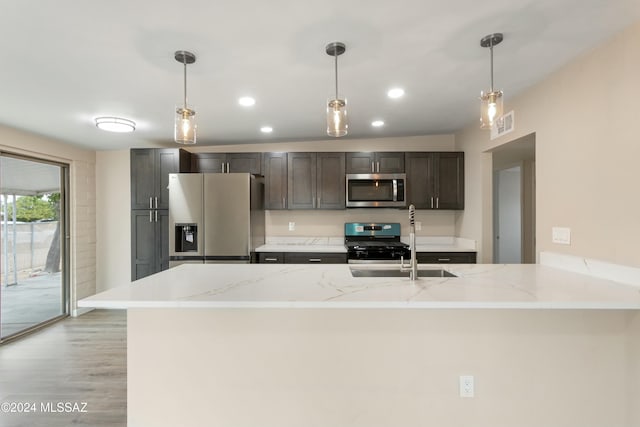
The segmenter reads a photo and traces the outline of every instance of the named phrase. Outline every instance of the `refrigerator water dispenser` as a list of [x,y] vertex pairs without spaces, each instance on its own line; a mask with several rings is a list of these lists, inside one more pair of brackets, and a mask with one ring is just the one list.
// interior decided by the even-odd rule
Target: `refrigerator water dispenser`
[[198,226],[194,223],[175,224],[175,252],[179,253],[182,252],[198,252]]

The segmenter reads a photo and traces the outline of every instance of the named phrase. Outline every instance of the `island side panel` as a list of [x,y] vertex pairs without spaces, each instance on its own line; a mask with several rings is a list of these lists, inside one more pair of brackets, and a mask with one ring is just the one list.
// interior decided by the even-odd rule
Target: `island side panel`
[[640,311],[631,311],[629,316],[630,320],[628,331],[628,384],[629,390],[628,394],[629,426],[640,426],[640,335]]
[[[629,313],[624,311],[546,310],[260,309],[154,309],[128,310],[128,427],[164,426],[297,427],[302,425],[371,427],[436,425],[446,427],[477,425],[533,427],[628,425]],[[459,398],[458,381],[460,375],[475,375],[475,398]]]

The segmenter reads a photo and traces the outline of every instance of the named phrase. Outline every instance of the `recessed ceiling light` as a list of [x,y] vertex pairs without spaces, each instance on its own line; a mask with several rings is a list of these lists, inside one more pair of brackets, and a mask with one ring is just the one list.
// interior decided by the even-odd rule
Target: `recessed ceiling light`
[[250,97],[246,96],[248,97],[243,97],[239,98],[238,103],[243,106],[248,107],[255,105],[256,102],[254,98]]
[[96,117],[95,120],[96,125],[99,129],[111,132],[124,133],[129,132],[133,132],[135,129],[136,123],[133,121],[127,119],[115,117]]
[[387,93],[388,97],[395,99],[403,96],[405,92],[404,89],[400,88],[391,88]]
[[380,120],[376,120],[371,123],[371,125],[374,127],[381,127],[385,124],[384,121]]
[[260,131],[264,133],[271,133],[273,130],[273,128],[269,126],[264,126],[260,128]]

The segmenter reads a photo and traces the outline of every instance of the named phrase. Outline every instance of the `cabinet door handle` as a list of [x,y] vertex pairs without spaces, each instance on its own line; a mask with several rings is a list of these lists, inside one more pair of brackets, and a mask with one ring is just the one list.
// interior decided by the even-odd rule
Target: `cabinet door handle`
[[376,172],[379,173],[380,171],[380,164],[379,160],[376,164],[376,170],[377,168]]
[[276,258],[271,257],[268,257],[264,258],[265,261],[270,262],[276,262],[279,260]]
[[432,197],[431,196],[430,201],[431,209],[435,208],[434,207],[434,198]]
[[158,207],[158,197],[153,198],[155,199],[155,209],[159,208]]
[[227,173],[230,173],[230,163],[228,162],[226,163],[227,167]]
[[436,209],[439,209],[439,197],[436,197]]
[[438,258],[438,262],[449,262],[452,260],[449,258]]
[[372,160],[371,165],[371,172],[374,173],[375,171],[374,167],[374,163]]
[[158,212],[157,210],[153,211],[155,212],[155,222],[158,222]]
[[153,221],[152,211],[149,211],[149,222],[152,223]]
[[322,259],[320,258],[310,258],[309,257],[308,262],[322,262]]
[[153,197],[150,196],[149,199],[149,209],[153,209]]
[[286,209],[285,198],[284,196],[282,199],[282,208],[285,209]]
[[221,165],[221,173],[225,173],[225,164],[224,161]]

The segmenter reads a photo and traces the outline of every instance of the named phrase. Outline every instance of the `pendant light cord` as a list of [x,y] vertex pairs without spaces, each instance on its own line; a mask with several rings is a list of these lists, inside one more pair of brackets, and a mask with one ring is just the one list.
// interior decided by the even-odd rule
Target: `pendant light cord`
[[186,54],[183,58],[184,72],[184,108],[186,111],[187,107],[187,71]]
[[493,65],[493,40],[491,37],[490,42],[490,70],[491,74],[490,79],[490,92],[493,93],[494,91],[494,81],[493,74],[494,76]]
[[335,74],[335,90],[336,96],[335,94],[335,99],[338,100],[338,62],[337,47],[334,51]]

